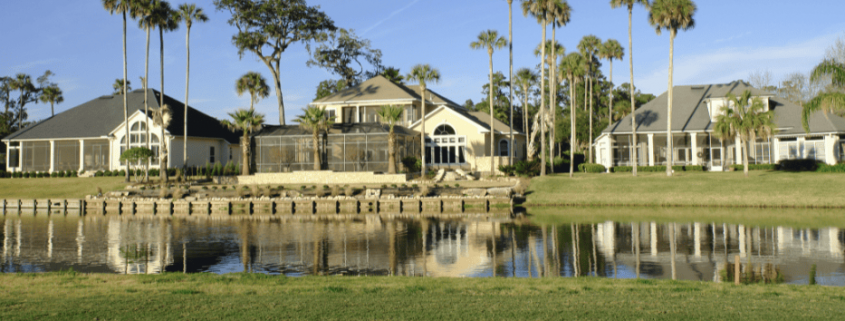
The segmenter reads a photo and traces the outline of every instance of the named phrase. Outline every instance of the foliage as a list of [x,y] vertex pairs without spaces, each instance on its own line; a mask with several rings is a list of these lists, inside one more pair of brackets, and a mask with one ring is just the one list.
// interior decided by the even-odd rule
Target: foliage
[[[264,115],[256,112],[253,110],[239,109],[234,112],[228,114],[232,120],[224,120],[220,123],[232,131],[243,131],[243,136],[241,140],[241,144],[244,160],[249,160],[249,141],[250,133],[259,129],[263,126],[264,120]],[[248,175],[249,171],[248,162],[243,162],[242,175]]]
[[514,174],[521,176],[526,176],[531,177],[539,175],[540,171],[541,163],[539,159],[535,159],[531,161],[524,161],[526,160],[519,161],[514,164]]
[[[306,63],[307,66],[316,66],[325,69],[331,73],[337,75],[349,85],[354,86],[360,83],[364,77],[369,78],[379,75],[382,69],[381,60],[382,54],[380,50],[372,49],[370,40],[359,38],[353,30],[340,29],[330,32],[320,43],[316,48],[307,47],[312,56]],[[366,72],[361,60],[365,61],[372,66],[373,71]]]
[[401,72],[399,68],[392,67],[383,68],[385,69],[379,74],[392,82],[398,84],[404,84],[405,77],[401,74]]
[[[686,166],[676,165],[671,168],[676,172],[703,172],[705,167],[698,165],[688,165]],[[666,166],[662,165],[656,166],[638,166],[638,172],[666,172]],[[633,168],[632,166],[616,166],[611,168],[611,172],[632,172]]]
[[262,99],[269,97],[269,88],[264,77],[259,73],[251,71],[245,74],[238,79],[235,87],[238,97],[247,92],[251,95],[250,104],[250,108],[253,109],[253,104],[258,102]]
[[312,142],[313,142],[314,164],[314,170],[321,170],[321,158],[319,155],[319,139],[318,134],[324,132],[328,132],[329,128],[334,124],[334,119],[330,119],[326,111],[325,107],[318,107],[314,106],[303,110],[303,115],[298,116],[295,120],[301,128],[312,131],[313,135]]
[[315,101],[320,99],[331,95],[349,87],[345,80],[335,80],[327,79],[329,80],[324,80],[319,83],[316,90]]
[[819,167],[819,162],[814,159],[792,159],[790,160],[782,160],[778,163],[778,167],[780,170],[793,172],[812,171],[816,171]]
[[[769,170],[769,171],[778,169],[778,165],[776,164],[749,164],[748,166],[749,170]],[[736,171],[743,170],[743,165],[739,164],[734,164],[730,166],[732,167],[731,168]]]
[[[113,95],[122,95],[124,92],[124,80],[119,78],[114,80],[116,81],[112,84],[113,90]],[[131,83],[131,81],[127,80],[126,79],[126,84],[125,88],[127,92],[132,90]]]
[[578,171],[580,172],[593,173],[603,173],[607,172],[607,170],[605,166],[601,164],[587,163],[583,163],[578,165]]
[[405,156],[401,161],[407,173],[408,172],[412,173],[416,172],[419,172],[421,168],[421,161],[419,158],[412,156]]
[[[150,158],[154,157],[154,153],[149,149],[145,147],[134,147],[124,151],[120,156],[120,162],[128,162],[129,166],[134,166],[137,168],[146,167]],[[141,171],[136,171],[135,179],[137,182],[140,178],[138,174]]]
[[816,170],[816,172],[823,173],[845,173],[845,163],[841,163],[834,165],[830,165],[822,163],[821,162]]

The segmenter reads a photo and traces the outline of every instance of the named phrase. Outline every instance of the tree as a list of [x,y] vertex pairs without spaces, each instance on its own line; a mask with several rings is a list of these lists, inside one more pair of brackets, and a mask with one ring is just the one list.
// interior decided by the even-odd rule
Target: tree
[[[503,37],[499,36],[497,30],[488,30],[481,32],[478,36],[477,41],[471,43],[470,46],[473,49],[486,49],[489,57],[489,74],[490,88],[493,88],[493,56],[494,50],[503,48],[508,45],[508,40]],[[495,132],[494,126],[493,99],[493,90],[489,90],[490,122],[490,147],[489,151],[490,161],[490,168],[491,174],[495,172],[494,158],[495,140],[494,136]]]
[[[586,58],[585,65],[585,86],[589,84],[589,89],[586,90],[585,94],[589,94],[589,109],[588,113],[590,133],[591,134],[590,141],[592,143],[593,113],[593,106],[592,101],[593,97],[592,92],[593,88],[591,75],[593,67],[593,58],[597,53],[602,44],[600,39],[592,35],[585,36],[579,43],[578,47],[582,54]],[[589,148],[587,162],[592,164],[593,160],[593,155],[592,148]],[[585,103],[587,102],[585,98]]]
[[329,117],[324,107],[310,107],[303,110],[304,114],[299,116],[295,120],[301,128],[312,131],[313,135],[312,139],[313,145],[314,166],[314,170],[317,171],[321,170],[321,159],[319,151],[319,134],[323,131],[327,131],[335,122]]
[[[619,43],[619,42],[613,39],[609,39],[599,48],[599,56],[601,59],[605,59],[609,61],[610,65],[610,82],[612,87],[613,79],[613,59],[620,60],[624,57],[624,49]],[[613,95],[613,91],[610,91],[609,100],[609,108],[608,113],[609,123],[613,124],[613,116],[612,109],[614,96]]]
[[[359,38],[353,30],[339,29],[328,34],[328,37],[323,41],[311,52],[312,56],[306,63],[307,66],[317,66],[323,68],[345,80],[347,84],[354,86],[361,82],[363,77],[368,76],[375,76],[380,74],[382,68],[381,63],[382,54],[380,50],[371,48],[371,41]],[[367,72],[362,63],[362,59],[369,63],[373,67],[373,71]],[[310,52],[310,46],[307,46]]]
[[63,94],[62,90],[56,85],[51,85],[42,89],[42,93],[39,98],[40,101],[44,103],[50,103],[51,107],[51,116],[55,116],[54,108],[54,104],[58,104],[64,102]]
[[[550,83],[550,95],[551,123],[552,125],[549,131],[549,161],[553,164],[554,141],[555,133],[554,122],[556,121],[557,109],[557,88],[558,80],[556,67],[558,55],[564,56],[565,50],[562,46],[559,53],[555,52],[557,48],[553,46],[551,49],[551,57],[549,65],[550,73],[549,79]],[[571,8],[565,0],[553,0],[548,3],[549,7],[549,14],[552,27],[552,43],[556,43],[556,28],[565,26],[569,23],[571,15]],[[552,165],[549,169],[554,173],[554,166]]]
[[[152,8],[151,21],[159,30],[160,42],[160,106],[165,105],[164,100],[165,95],[164,76],[164,50],[163,33],[166,32],[175,31],[178,27],[178,12],[172,9],[170,5],[167,1],[159,0],[153,0]],[[187,100],[185,103],[185,109],[187,112]],[[187,131],[183,134],[187,137]]]
[[[138,19],[139,28],[145,31],[146,38],[145,55],[145,65],[144,76],[140,77],[141,82],[144,93],[144,111],[145,115],[149,115],[148,87],[149,72],[150,38],[150,31],[156,27],[154,12],[154,0],[142,0],[133,2],[134,7],[132,11],[132,17]],[[146,135],[149,137],[150,126],[149,121],[149,117],[145,117],[146,129]],[[150,140],[146,139],[146,147],[150,149]]]
[[830,77],[832,86],[839,91],[833,91],[820,94],[804,105],[802,115],[802,121],[805,131],[809,133],[809,118],[812,113],[822,110],[825,114],[835,110],[841,111],[845,110],[845,93],[841,92],[845,89],[845,62],[842,62],[830,59],[826,59],[814,68],[811,73],[811,81],[816,81],[824,77]]
[[628,49],[630,80],[630,102],[632,118],[632,143],[634,148],[632,150],[633,154],[632,157],[633,167],[632,174],[635,178],[637,175],[638,162],[637,135],[637,127],[635,109],[636,106],[634,89],[633,47],[632,32],[632,13],[634,5],[639,4],[648,9],[650,6],[649,0],[611,0],[610,4],[612,8],[626,7],[628,11],[628,28],[629,44]]
[[721,108],[721,114],[716,117],[716,122],[714,126],[714,134],[723,142],[739,137],[742,145],[744,174],[748,178],[748,157],[749,145],[756,141],[757,136],[764,139],[770,137],[775,131],[776,126],[773,121],[774,117],[774,111],[765,111],[765,107],[761,100],[757,97],[751,98],[751,92],[746,89],[739,98],[732,93],[727,94],[728,104]]
[[673,70],[674,40],[677,34],[678,30],[688,30],[694,28],[695,24],[693,16],[696,10],[696,5],[690,0],[655,0],[650,12],[649,19],[650,24],[655,27],[657,34],[660,35],[662,30],[668,30],[670,34],[669,70],[668,93],[667,120],[667,160],[668,164],[666,168],[667,176],[672,176],[672,165],[674,164],[673,153],[673,142],[671,130],[673,98]]
[[404,77],[409,81],[415,81],[419,83],[420,89],[420,97],[421,141],[421,176],[425,178],[426,172],[426,168],[425,147],[426,143],[425,136],[425,128],[426,104],[425,95],[427,83],[430,82],[439,83],[440,81],[441,75],[438,69],[432,67],[428,64],[419,64],[414,66],[409,74]]
[[773,80],[773,76],[770,70],[756,70],[751,72],[750,71],[747,81],[752,87],[767,91],[773,92],[777,91],[775,87],[771,85]]
[[[508,117],[508,109],[509,99],[503,89],[508,87],[510,82],[507,79],[502,72],[495,72],[493,75],[493,85],[492,93],[494,102],[493,107],[494,118],[506,124],[510,124]],[[490,84],[489,83],[482,85],[482,92],[483,96],[482,101],[477,104],[473,105],[468,109],[480,112],[489,113],[490,109],[488,98],[491,94],[490,89]]]
[[316,100],[329,96],[342,90],[348,88],[346,81],[342,80],[333,80],[329,79],[320,82],[317,87],[315,99]]
[[113,95],[122,95],[127,91],[132,90],[131,83],[132,82],[127,80],[125,84],[123,79],[117,78],[114,82],[112,86],[113,88]]
[[167,167],[168,159],[168,140],[165,135],[165,129],[170,125],[172,118],[172,111],[168,105],[164,104],[159,108],[152,109],[153,119],[155,125],[159,126],[161,130],[160,135],[160,149],[159,147],[160,158],[159,162],[160,166],[160,171],[161,183],[164,184],[168,181]]
[[[523,124],[522,131],[527,134],[529,132],[528,125],[528,112],[527,114],[528,106],[528,97],[530,92],[530,88],[534,86],[537,81],[538,77],[531,69],[527,68],[522,68],[517,71],[516,78],[510,83],[518,85],[521,90],[521,94],[523,99],[523,103],[521,108],[523,113]],[[533,155],[528,155],[530,160]]]
[[392,67],[388,67],[383,70],[382,71],[380,75],[386,78],[392,82],[398,84],[404,84],[405,77],[402,76],[400,70],[397,68]]
[[[514,121],[513,114],[513,92],[514,94],[513,83],[514,76],[513,69],[513,31],[512,6],[513,0],[507,0],[508,8],[509,30],[508,40],[509,54],[509,78],[511,81],[509,84],[509,127],[510,135],[509,140],[513,145],[514,137],[514,130],[513,125]],[[514,165],[513,157],[513,153],[509,153],[509,165]]]
[[17,103],[18,113],[18,130],[23,129],[23,121],[26,117],[26,112],[25,108],[26,104],[32,102],[37,103],[40,91],[32,82],[31,76],[23,73],[19,73],[10,81],[10,89],[15,90],[19,92],[19,98]]
[[244,53],[248,51],[256,55],[270,70],[274,80],[278,103],[280,124],[285,126],[285,115],[283,97],[280,80],[281,74],[280,66],[281,56],[291,44],[299,42],[303,43],[313,40],[320,40],[328,38],[326,32],[336,30],[334,23],[326,14],[319,10],[319,6],[309,7],[304,0],[214,0],[217,10],[230,12],[233,17],[228,20],[229,24],[236,27],[239,31],[232,38],[232,42],[238,50],[238,54],[242,58]]
[[[4,137],[13,132],[15,121],[14,111],[16,107],[16,102],[11,96],[13,79],[9,77],[0,77],[0,103],[2,103],[4,107],[4,111],[0,118],[0,136]],[[1,146],[5,149],[5,144]]]
[[134,164],[135,168],[134,174],[135,180],[137,183],[140,177],[139,173],[142,168],[147,172],[147,167],[149,163],[149,159],[154,156],[153,152],[149,149],[145,147],[134,147],[124,151],[119,158],[121,162],[126,162],[128,167]]
[[254,110],[254,103],[258,102],[262,99],[269,97],[269,87],[266,82],[266,79],[259,73],[250,71],[239,78],[236,83],[236,91],[239,97],[243,95],[244,93],[249,92],[250,96],[250,110]]
[[571,179],[574,174],[574,155],[576,143],[576,105],[574,100],[575,98],[575,84],[580,77],[583,70],[584,58],[579,53],[573,52],[564,58],[561,63],[560,69],[565,73],[569,83],[570,93],[570,101],[569,105],[570,115],[569,117],[571,122],[570,127],[570,169],[569,173]]
[[250,134],[254,131],[261,129],[264,123],[264,115],[248,109],[239,109],[234,112],[228,114],[231,120],[225,120],[221,121],[221,124],[234,132],[242,130],[243,134],[241,141],[242,157],[241,162],[242,166],[241,175],[249,175],[250,171],[249,167],[250,159]]
[[208,21],[208,17],[204,12],[202,8],[197,8],[195,4],[181,4],[175,14],[175,19],[184,22],[186,29],[186,82],[184,107],[184,115],[183,119],[184,123],[183,136],[183,167],[187,167],[188,161],[187,154],[188,120],[188,109],[190,70],[190,33],[192,25],[194,21],[200,22],[204,22]]
[[[127,23],[127,14],[131,14],[131,12],[134,2],[133,0],[102,0],[102,3],[105,9],[111,14],[117,13],[122,15],[123,19],[123,75],[122,92],[127,93],[129,89],[129,82],[127,78],[127,49],[126,45]],[[124,124],[128,125],[128,108],[127,95],[123,95],[124,115]],[[125,144],[125,149],[129,150],[129,126],[124,126],[125,128],[125,137],[127,137]],[[128,170],[125,177],[125,182],[129,182]]]
[[[541,67],[545,60],[546,27],[550,19],[549,8],[549,4],[551,0],[527,0],[522,3],[522,7],[524,16],[532,15],[542,27],[542,39],[541,43],[543,47],[541,50]],[[545,157],[546,153],[545,144],[545,139],[543,134],[545,131],[545,119],[540,121],[541,145],[541,161],[540,176],[546,176],[546,161]],[[545,99],[541,98],[545,90],[545,68],[541,68],[540,67],[540,91],[541,95],[539,112],[541,117],[545,118]]]
[[376,112],[381,122],[389,127],[388,144],[388,152],[389,156],[388,161],[388,174],[396,174],[395,143],[395,138],[394,127],[401,119],[403,111],[402,107],[391,105],[384,105]]

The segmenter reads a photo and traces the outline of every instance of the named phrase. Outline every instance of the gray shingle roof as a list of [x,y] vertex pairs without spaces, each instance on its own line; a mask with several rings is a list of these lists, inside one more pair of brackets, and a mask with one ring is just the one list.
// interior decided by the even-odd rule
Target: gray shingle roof
[[[458,112],[464,114],[468,118],[478,123],[483,127],[488,130],[490,129],[490,115],[487,113],[478,111],[468,112],[464,112],[460,110],[455,110]],[[498,119],[494,119],[494,127],[497,132],[502,132],[507,133],[511,131],[508,125]],[[521,132],[516,128],[514,128],[514,134],[521,134]]]
[[[408,86],[394,83],[382,76],[376,76],[356,86],[345,89],[326,97],[313,101],[311,105],[318,105],[331,103],[338,104],[353,104],[357,102],[368,102],[380,100],[403,100],[420,101],[419,93],[420,89],[418,85]],[[431,95],[427,99],[437,105],[444,104],[460,107],[461,106],[448,99],[427,88],[426,92]]]
[[[389,126],[378,123],[343,123],[339,124],[334,124],[329,131],[329,134],[368,134],[389,133]],[[274,125],[264,127],[252,136],[289,136],[312,135],[312,131],[295,125],[288,125],[284,126]],[[401,126],[394,126],[394,133],[402,135],[419,135],[419,133]]]
[[[672,128],[673,132],[681,131],[692,132],[711,131],[713,126],[707,107],[706,99],[726,97],[730,92],[739,95],[746,90],[750,90],[753,96],[769,96],[770,107],[775,113],[775,122],[779,130],[777,136],[805,134],[801,122],[801,107],[777,97],[773,94],[757,89],[742,81],[735,81],[727,84],[718,84],[674,87]],[[666,132],[667,117],[668,91],[663,94],[636,110],[637,118],[637,129],[638,133]],[[821,113],[817,113],[810,117],[809,123],[811,133],[845,132],[845,119],[831,114],[826,116]],[[623,134],[632,132],[631,115],[627,116],[604,129],[603,133]]]
[[[71,138],[85,138],[106,136],[119,125],[123,123],[123,100],[121,95],[110,95],[97,98],[65,111],[3,138],[5,140],[49,139]],[[238,144],[239,136],[222,126],[218,120],[199,111],[192,107],[188,108],[188,137],[222,138],[232,144]],[[183,136],[184,104],[170,97],[165,94],[165,104],[169,105],[173,113],[173,119],[167,129],[173,136]],[[128,115],[130,115],[139,110],[144,111],[144,92],[141,88],[130,92],[127,96]],[[158,109],[160,93],[152,89],[148,91],[149,107]]]

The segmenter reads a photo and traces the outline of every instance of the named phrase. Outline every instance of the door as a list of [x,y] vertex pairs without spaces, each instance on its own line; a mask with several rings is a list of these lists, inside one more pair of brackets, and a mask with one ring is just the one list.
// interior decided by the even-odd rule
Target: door
[[710,148],[711,154],[711,162],[710,171],[722,171],[723,169],[723,151],[721,147]]

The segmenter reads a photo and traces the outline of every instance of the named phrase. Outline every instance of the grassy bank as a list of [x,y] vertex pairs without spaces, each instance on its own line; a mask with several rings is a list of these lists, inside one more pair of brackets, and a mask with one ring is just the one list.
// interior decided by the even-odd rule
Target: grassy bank
[[127,184],[123,182],[124,177],[96,177],[94,178],[42,178],[20,179],[0,179],[0,198],[11,199],[61,198],[66,199],[71,199],[73,198],[80,199],[85,197],[83,196],[97,193],[97,187],[102,188],[103,192],[124,189]]
[[675,177],[666,177],[664,173],[640,173],[638,178],[628,173],[598,174],[578,174],[570,180],[567,173],[532,179],[525,205],[627,205],[650,206],[744,206],[807,207],[820,206],[845,207],[845,199],[841,193],[845,185],[845,175],[841,174],[752,171],[747,179],[741,172],[709,173],[676,172]]
[[813,286],[759,285],[741,286],[704,282],[642,281],[587,278],[521,279],[476,279],[377,277],[318,277],[288,278],[256,274],[210,275],[186,275],[178,274],[125,276],[115,275],[78,275],[65,273],[0,275],[0,313],[4,320],[59,319],[91,320],[132,319],[163,320],[204,319],[460,319],[557,319],[564,318],[617,319],[778,319],[839,318],[845,310],[845,297],[841,289]]

